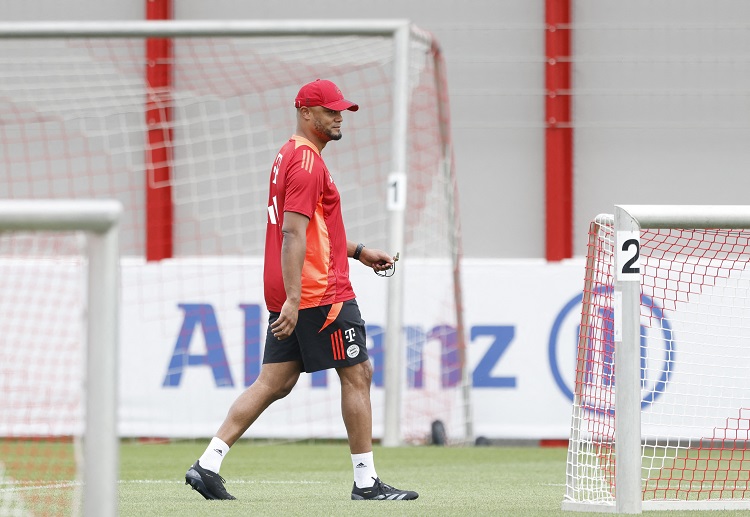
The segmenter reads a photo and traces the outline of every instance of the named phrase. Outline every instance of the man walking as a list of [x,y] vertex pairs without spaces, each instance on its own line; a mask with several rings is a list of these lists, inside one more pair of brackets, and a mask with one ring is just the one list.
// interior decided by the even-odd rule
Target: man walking
[[270,313],[262,368],[258,379],[235,400],[221,426],[203,454],[186,473],[186,482],[207,499],[236,499],[226,491],[219,472],[222,461],[231,447],[270,404],[290,393],[302,373],[335,368],[341,383],[341,408],[349,443],[354,475],[351,498],[357,500],[413,500],[419,496],[416,492],[397,489],[382,482],[376,473],[372,449],[372,415],[370,399],[372,368],[366,349],[365,328],[349,278],[349,257],[380,273],[394,266],[394,258],[384,252],[347,240],[342,218],[339,192],[320,154],[328,142],[341,139],[342,111],[358,111],[358,105],[346,100],[336,85],[328,80],[317,80],[303,86],[296,97],[297,131],[278,153],[272,167],[270,177],[264,271],[265,302]]

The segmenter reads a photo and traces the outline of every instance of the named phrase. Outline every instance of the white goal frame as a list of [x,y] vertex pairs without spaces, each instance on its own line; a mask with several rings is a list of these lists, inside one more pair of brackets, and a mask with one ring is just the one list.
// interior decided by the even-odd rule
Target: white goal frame
[[[164,21],[8,22],[0,23],[0,39],[49,38],[108,38],[149,37],[172,38],[189,36],[218,37],[317,35],[337,36],[346,35],[388,36],[394,40],[392,96],[393,123],[391,140],[388,215],[388,249],[397,252],[405,249],[406,215],[406,203],[399,201],[407,198],[408,151],[407,140],[409,125],[409,86],[411,43],[415,39],[434,45],[434,36],[403,19],[387,20],[183,21],[168,20]],[[385,340],[384,427],[381,444],[388,447],[402,445],[401,426],[403,373],[405,369],[403,326],[404,292],[404,268],[388,281]],[[473,430],[470,400],[470,378],[467,361],[463,360],[462,385],[465,442],[473,440]],[[460,286],[454,286],[457,308],[457,331],[462,358],[466,353],[466,338],[463,326],[461,293]],[[444,163],[442,173],[451,175],[453,158],[451,147],[447,142],[441,150]],[[455,205],[447,208],[454,217],[455,227],[449,238],[453,244],[460,234]],[[456,251],[451,258],[455,282],[459,281],[460,253]],[[446,118],[445,107],[439,102],[435,105],[442,118]]]
[[[703,501],[643,501],[641,482],[641,421],[640,340],[641,270],[638,260],[640,252],[640,232],[644,229],[750,229],[750,206],[727,205],[615,205],[614,213],[615,247],[614,251],[615,279],[613,296],[614,326],[614,341],[616,350],[615,375],[617,386],[615,393],[615,490],[616,496],[614,504],[588,504],[564,500],[562,510],[593,512],[639,514],[644,510],[729,510],[750,509],[750,500],[742,501],[707,500]],[[569,450],[566,476],[568,488],[575,482],[575,459]],[[591,266],[587,264],[587,282]],[[637,239],[637,246],[633,246],[633,239]]]
[[117,353],[119,336],[118,313],[119,269],[118,224],[123,206],[116,200],[5,200],[0,203],[0,231],[83,231],[87,237],[87,272],[85,402],[85,427],[83,441],[83,516],[112,517],[118,515],[119,442],[117,432]]

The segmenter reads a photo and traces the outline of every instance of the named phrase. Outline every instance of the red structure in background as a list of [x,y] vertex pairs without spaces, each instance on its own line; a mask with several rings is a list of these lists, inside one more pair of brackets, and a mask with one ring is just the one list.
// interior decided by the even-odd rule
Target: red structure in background
[[[173,209],[171,184],[172,126],[172,40],[167,38],[147,38],[146,43],[146,76],[147,96],[146,105],[147,147],[145,159],[146,165],[146,222],[146,259],[150,262],[172,257],[173,253]],[[146,14],[148,20],[167,20],[172,18],[172,0],[146,0]]]
[[546,104],[545,110],[546,122],[545,136],[546,206],[546,258],[552,262],[572,257],[573,223],[573,183],[573,132],[571,124],[571,65],[570,61],[572,32],[570,28],[571,12],[570,0],[545,0],[545,21],[546,25],[545,40],[546,63],[545,68]]

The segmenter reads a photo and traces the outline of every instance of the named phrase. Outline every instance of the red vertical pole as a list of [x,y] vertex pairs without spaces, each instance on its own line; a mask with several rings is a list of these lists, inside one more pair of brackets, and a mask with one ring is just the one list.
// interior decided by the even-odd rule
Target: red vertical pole
[[545,162],[546,180],[546,258],[552,262],[572,257],[573,186],[572,181],[573,131],[571,125],[571,65],[569,60],[571,52],[571,9],[570,0],[545,0],[545,15],[546,29],[545,42],[546,58],[545,75],[546,97]]
[[[172,69],[172,40],[167,38],[148,38],[146,42],[146,86],[147,90],[146,109],[147,138],[146,163],[146,215],[146,260],[155,261],[171,257],[173,253],[173,211],[171,181],[172,134],[172,109],[171,105]],[[172,15],[172,0],[146,0],[146,14],[148,20],[169,20]]]

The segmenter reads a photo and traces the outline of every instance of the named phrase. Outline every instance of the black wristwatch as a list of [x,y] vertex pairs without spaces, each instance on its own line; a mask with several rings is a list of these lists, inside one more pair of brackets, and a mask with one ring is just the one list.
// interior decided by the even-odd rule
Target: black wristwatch
[[356,248],[352,258],[356,260],[359,260],[362,250],[365,246],[363,243],[359,243]]

